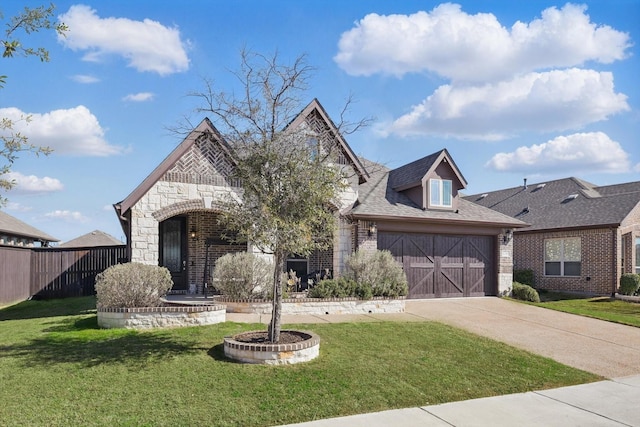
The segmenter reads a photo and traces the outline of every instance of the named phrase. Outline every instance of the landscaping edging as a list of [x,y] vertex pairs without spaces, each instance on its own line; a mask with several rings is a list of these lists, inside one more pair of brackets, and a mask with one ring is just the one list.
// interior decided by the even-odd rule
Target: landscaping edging
[[283,365],[300,363],[309,361],[319,356],[320,339],[316,334],[306,331],[294,331],[310,336],[305,340],[297,343],[285,344],[257,343],[249,343],[238,341],[232,337],[224,337],[224,353],[226,357],[243,363],[256,364]]
[[130,308],[97,309],[98,326],[102,328],[115,328],[142,329],[176,327],[207,325],[226,322],[226,307],[220,304],[211,305],[186,306]]
[[[309,314],[313,315],[332,314],[361,314],[384,313],[401,313],[405,311],[405,299],[374,298],[369,300],[362,300],[354,298],[330,299],[296,298],[282,300],[282,314]],[[216,298],[216,301],[226,305],[228,313],[253,314],[271,314],[272,310],[272,301],[268,300],[236,300],[221,298]]]

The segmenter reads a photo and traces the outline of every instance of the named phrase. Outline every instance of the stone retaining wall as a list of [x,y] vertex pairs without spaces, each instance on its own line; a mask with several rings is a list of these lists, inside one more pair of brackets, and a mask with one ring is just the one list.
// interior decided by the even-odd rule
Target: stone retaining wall
[[310,337],[306,340],[298,343],[288,344],[252,343],[246,343],[235,340],[233,337],[226,337],[223,344],[225,356],[242,363],[259,364],[280,365],[301,363],[309,361],[319,356],[320,338],[314,333],[305,331],[304,333]]
[[[405,299],[396,299],[376,298],[369,300],[361,300],[353,298],[335,299],[328,299],[297,298],[283,300],[282,309],[282,314],[359,314],[382,313],[401,313],[405,311]],[[272,302],[264,300],[246,300],[242,301],[234,300],[229,300],[221,298],[216,300],[226,305],[228,313],[255,314],[271,314],[272,310]]]
[[163,307],[128,308],[104,309],[97,309],[98,326],[102,328],[113,328],[144,329],[207,325],[225,322],[226,318],[226,307],[223,305],[204,305],[199,306]]

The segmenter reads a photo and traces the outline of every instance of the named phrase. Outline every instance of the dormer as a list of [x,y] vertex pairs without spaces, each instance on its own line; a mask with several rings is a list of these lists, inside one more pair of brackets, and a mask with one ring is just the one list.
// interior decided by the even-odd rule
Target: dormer
[[443,150],[393,170],[389,173],[389,182],[394,191],[402,193],[424,210],[437,210],[454,211],[458,210],[459,191],[467,187],[467,183],[455,164],[447,150]]

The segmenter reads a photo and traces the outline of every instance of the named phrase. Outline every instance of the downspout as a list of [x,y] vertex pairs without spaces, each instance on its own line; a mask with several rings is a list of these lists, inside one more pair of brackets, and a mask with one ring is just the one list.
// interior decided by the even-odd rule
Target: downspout
[[610,297],[615,298],[617,288],[618,276],[618,251],[617,228],[612,228],[613,240],[614,244],[613,245],[613,269],[614,273],[612,279],[612,293]]

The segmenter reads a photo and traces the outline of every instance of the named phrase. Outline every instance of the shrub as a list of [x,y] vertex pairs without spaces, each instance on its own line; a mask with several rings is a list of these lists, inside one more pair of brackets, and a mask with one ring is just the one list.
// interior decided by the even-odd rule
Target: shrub
[[618,292],[623,295],[634,295],[638,290],[640,286],[640,275],[632,273],[626,273],[621,276],[620,280],[620,284]]
[[525,285],[534,286],[534,273],[532,269],[514,269],[514,281]]
[[535,289],[528,285],[517,282],[513,282],[512,287],[512,294],[513,298],[525,301],[536,302],[540,302],[539,294]]
[[373,296],[397,297],[407,295],[408,291],[408,286],[406,276],[400,264],[396,262],[391,253],[386,250],[378,250],[374,252],[358,250],[347,259],[346,266],[345,277],[351,279],[357,283],[362,284],[367,284],[372,288]]
[[308,296],[311,298],[340,298],[355,297],[361,299],[368,299],[372,298],[373,294],[370,284],[358,283],[346,277],[341,277],[336,279],[328,279],[322,280],[309,290]]
[[127,263],[111,266],[96,276],[95,288],[97,296],[97,308],[120,308],[151,307],[160,305],[160,299],[172,288],[173,284],[169,270],[163,267],[138,263]]
[[226,254],[217,260],[214,271],[214,286],[218,292],[230,298],[242,299],[257,298],[264,298],[267,294],[273,279],[273,264],[251,253],[244,252]]

